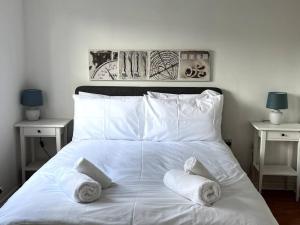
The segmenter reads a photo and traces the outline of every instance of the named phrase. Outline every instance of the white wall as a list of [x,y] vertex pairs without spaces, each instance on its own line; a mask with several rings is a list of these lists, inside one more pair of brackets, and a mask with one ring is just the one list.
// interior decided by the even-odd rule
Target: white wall
[[4,189],[4,193],[0,197],[6,195],[13,187],[17,186],[17,167],[17,153],[18,155],[13,125],[21,118],[21,108],[19,102],[19,94],[21,89],[24,85],[23,68],[24,70],[23,62],[24,56],[23,33],[23,4],[22,0],[0,0],[0,184]]
[[[51,117],[72,117],[73,111],[71,96],[76,86],[83,85],[125,85],[216,86],[225,90],[225,103],[223,129],[225,137],[233,139],[233,151],[245,170],[249,168],[251,158],[252,130],[248,121],[266,119],[268,112],[265,108],[266,96],[268,91],[274,90],[287,91],[289,95],[289,108],[286,115],[288,121],[300,121],[300,115],[300,28],[300,0],[197,0],[101,0],[25,0],[25,11],[26,74],[30,79],[30,85],[44,90],[46,94],[46,104],[43,108],[43,115]],[[90,48],[117,49],[207,49],[213,51],[213,81],[206,83],[169,83],[147,82],[89,82],[88,77],[88,52]]]

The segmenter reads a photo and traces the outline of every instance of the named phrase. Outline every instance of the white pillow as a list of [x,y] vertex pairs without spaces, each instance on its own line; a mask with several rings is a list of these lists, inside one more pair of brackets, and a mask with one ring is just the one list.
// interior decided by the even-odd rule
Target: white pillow
[[105,139],[104,127],[105,115],[105,102],[103,99],[86,97],[85,96],[73,95],[74,103],[74,125],[73,140],[101,139],[101,140]]
[[84,96],[94,98],[98,98],[96,97],[101,98],[106,98],[110,96],[99,94],[90,93],[86,92],[81,92],[81,91],[77,94],[80,96]]
[[83,95],[73,95],[75,105],[74,109],[74,132],[73,139],[76,140],[102,139],[111,140],[140,140],[143,132],[143,100],[141,96],[134,96],[102,97]]
[[105,116],[105,139],[130,140],[141,140],[144,126],[144,117],[143,96],[112,96],[108,99],[106,99]]
[[165,93],[155,92],[147,91],[147,95],[154,98],[165,99],[174,99],[187,100],[191,100],[198,97],[201,97],[201,94],[175,94]]
[[222,118],[223,96],[211,90],[207,90],[202,93],[193,99],[189,98],[188,99],[176,97],[176,99],[167,99],[153,98],[149,96],[144,96],[145,106],[145,124],[143,137],[145,140],[164,141],[210,141],[221,140],[221,122]]
[[118,99],[122,100],[127,99],[137,99],[142,100],[142,97],[140,96],[113,96],[98,94],[91,93],[85,92],[79,92],[78,95],[81,96],[93,98],[100,98],[104,99],[102,98],[111,99]]

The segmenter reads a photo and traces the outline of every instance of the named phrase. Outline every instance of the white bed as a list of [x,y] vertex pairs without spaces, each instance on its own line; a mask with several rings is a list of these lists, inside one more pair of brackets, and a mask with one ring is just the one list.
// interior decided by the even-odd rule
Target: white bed
[[[158,225],[163,224],[177,225],[181,224],[214,225],[268,225],[277,224],[265,202],[242,170],[228,147],[223,142],[158,142],[136,141],[73,141],[68,145],[28,180],[9,200],[0,210],[0,225],[27,224],[41,225],[68,224],[103,224],[107,225],[114,224]],[[163,176],[166,171],[173,168],[181,170],[185,160],[192,155],[198,157],[222,185],[222,198],[211,207],[207,207],[195,204],[188,200],[172,192],[163,185]],[[72,168],[74,163],[79,157],[85,157],[97,165],[103,167],[105,171],[113,180],[115,184],[112,188],[104,190],[99,200],[90,204],[78,204],[68,198],[55,181],[56,171],[62,168],[68,170]]]
[[[101,90],[99,94],[128,95],[137,95],[133,97],[113,97],[85,94],[74,96],[75,105],[73,141],[64,148],[29,179],[7,202],[0,210],[0,225],[121,225],[125,224],[140,225],[248,225],[276,225],[277,223],[265,202],[252,184],[227,146],[222,140],[221,133],[221,124],[223,97],[219,89],[211,88],[213,91],[202,88],[150,88],[154,91],[164,91],[179,94],[183,93],[196,94],[196,96],[153,93],[156,97],[147,92],[149,88],[141,87],[88,87],[87,91]],[[222,198],[209,207],[196,204],[165,187],[163,181],[164,174],[171,169],[183,169],[184,161],[194,155],[202,163],[221,186]],[[114,184],[111,188],[102,190],[100,199],[90,204],[81,204],[74,201],[65,193],[57,182],[59,175],[72,170],[76,161],[82,157],[86,158],[99,167],[113,180]],[[146,93],[146,97],[137,97]],[[85,91],[84,87],[76,90],[81,90]]]

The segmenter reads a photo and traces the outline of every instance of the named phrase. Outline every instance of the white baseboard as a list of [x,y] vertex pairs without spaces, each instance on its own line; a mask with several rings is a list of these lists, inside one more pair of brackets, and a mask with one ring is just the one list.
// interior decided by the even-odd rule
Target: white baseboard
[[2,206],[14,193],[14,192],[20,187],[16,186],[14,187],[5,195],[0,200],[0,207],[2,207]]

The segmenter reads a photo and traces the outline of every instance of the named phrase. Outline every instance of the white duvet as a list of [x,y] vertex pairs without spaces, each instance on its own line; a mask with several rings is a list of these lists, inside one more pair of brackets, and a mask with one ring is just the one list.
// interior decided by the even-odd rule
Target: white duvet
[[[230,151],[224,143],[212,142],[162,142],[128,141],[73,141],[62,150],[26,182],[8,201],[0,210],[0,225],[22,224],[53,225],[57,224],[62,225],[77,224],[88,225],[119,225],[123,224],[146,225],[160,225],[164,224],[173,225],[269,225],[277,223],[262,197],[256,190],[240,167]],[[183,169],[184,160],[192,156],[198,158],[220,182],[222,190],[222,198],[211,207],[202,206],[194,203],[176,194],[164,186],[163,179],[165,172],[171,169]],[[55,181],[56,171],[63,168],[67,170],[72,168],[76,159],[84,157],[101,167],[112,179],[115,184],[110,188],[103,190],[99,200],[90,204],[79,204],[68,198]]]

